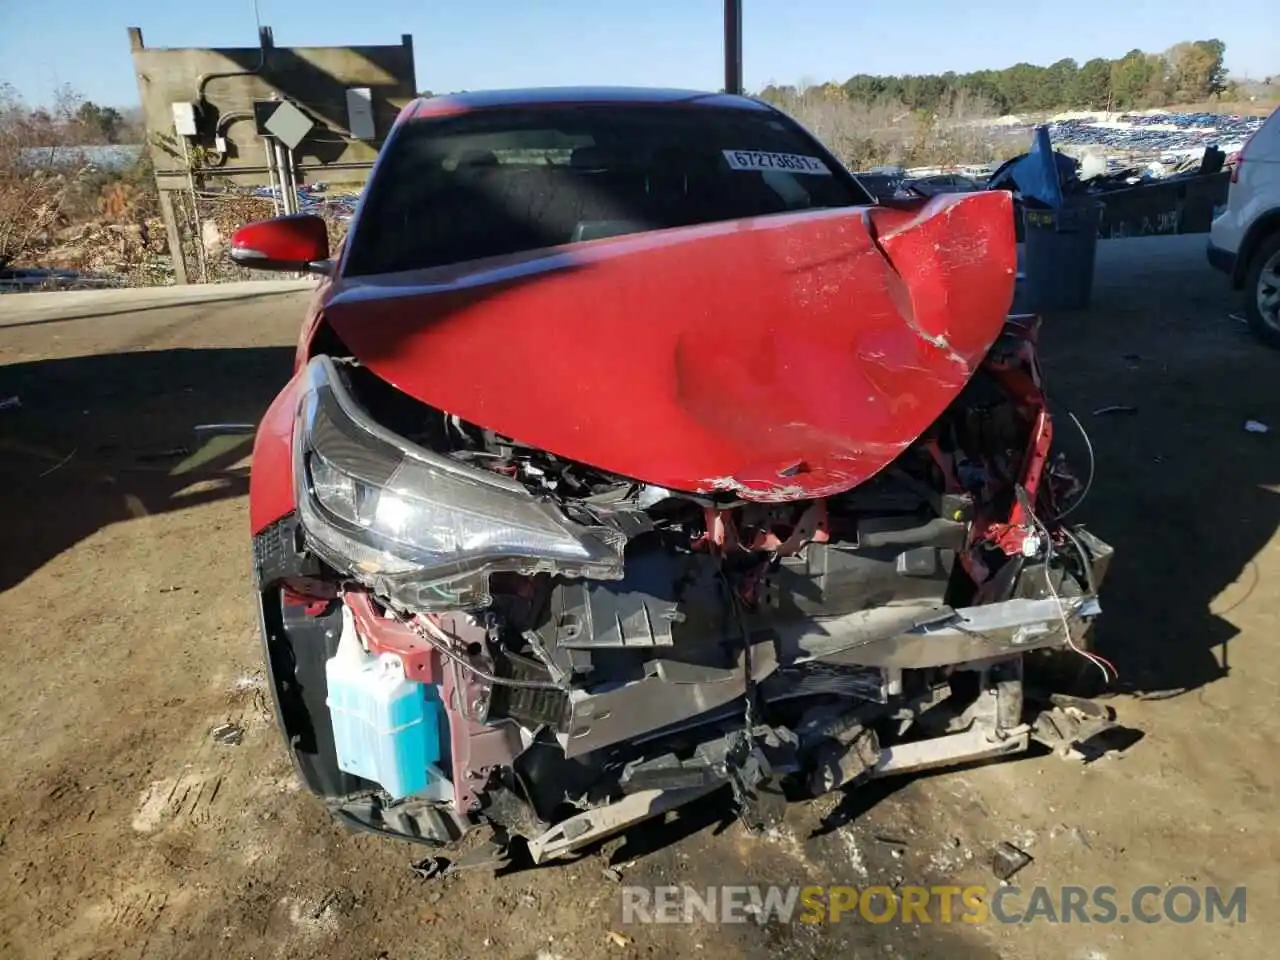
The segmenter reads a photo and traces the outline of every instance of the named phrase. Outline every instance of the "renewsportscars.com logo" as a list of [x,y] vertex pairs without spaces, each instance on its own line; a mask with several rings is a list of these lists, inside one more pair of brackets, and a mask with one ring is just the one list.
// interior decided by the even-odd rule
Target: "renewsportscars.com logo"
[[886,886],[714,886],[698,889],[688,886],[622,886],[622,923],[747,923],[798,923],[815,924],[847,922],[918,924],[1143,923],[1246,923],[1246,888],[1143,885],[1124,895],[1111,885],[1019,888],[1015,886],[906,885],[895,890]]

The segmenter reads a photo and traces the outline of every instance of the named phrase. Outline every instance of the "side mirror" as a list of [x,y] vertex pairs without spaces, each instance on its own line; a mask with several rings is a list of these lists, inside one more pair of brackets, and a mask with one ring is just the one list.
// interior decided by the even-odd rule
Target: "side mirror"
[[250,223],[237,230],[232,237],[229,255],[233,262],[252,269],[287,272],[305,272],[327,274],[331,272],[327,226],[323,218],[310,214],[296,214]]

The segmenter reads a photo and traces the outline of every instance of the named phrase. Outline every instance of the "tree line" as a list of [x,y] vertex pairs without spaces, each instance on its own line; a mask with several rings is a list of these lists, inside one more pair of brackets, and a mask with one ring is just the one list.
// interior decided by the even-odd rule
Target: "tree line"
[[[1225,44],[1217,39],[1180,42],[1163,53],[1153,54],[1134,49],[1117,59],[1093,58],[1082,65],[1069,57],[1045,67],[1021,62],[1005,69],[923,75],[885,76],[858,74],[841,83],[821,84],[820,92],[868,105],[891,103],[935,113],[960,101],[979,102],[1001,114],[1068,108],[1126,110],[1205,101],[1232,92],[1224,64]],[[791,102],[801,92],[795,87],[770,84],[759,95],[772,102]]]
[[140,108],[121,110],[86,100],[67,87],[58,89],[50,103],[32,108],[27,105],[12,85],[0,81],[0,135],[8,142],[20,141],[28,145],[69,145],[137,144],[144,140],[144,128]]

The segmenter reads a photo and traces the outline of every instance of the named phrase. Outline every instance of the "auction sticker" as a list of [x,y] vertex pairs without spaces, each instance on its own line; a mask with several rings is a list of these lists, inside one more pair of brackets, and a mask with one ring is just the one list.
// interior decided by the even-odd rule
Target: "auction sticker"
[[762,171],[779,170],[798,174],[831,175],[831,171],[823,161],[816,157],[796,154],[742,150],[724,150],[723,153],[731,169],[743,171]]

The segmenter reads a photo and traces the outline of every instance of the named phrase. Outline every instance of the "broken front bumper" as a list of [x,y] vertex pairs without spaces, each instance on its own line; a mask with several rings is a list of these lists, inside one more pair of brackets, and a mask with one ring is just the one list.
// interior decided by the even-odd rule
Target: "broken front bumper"
[[[1023,709],[1022,654],[1037,650],[1088,646],[1088,632],[1100,609],[1095,589],[1078,596],[1053,596],[1038,564],[1025,568],[1015,592],[1029,595],[974,607],[881,607],[844,616],[783,622],[752,631],[751,677],[761,692],[812,690],[831,670],[860,676],[867,703],[910,713],[930,706],[911,702],[911,678],[932,673],[942,678],[964,670],[978,676],[978,692],[959,720],[933,736],[869,747],[861,741],[822,740],[837,751],[819,770],[825,790],[868,777],[879,777],[1022,752],[1035,739],[1063,749],[1108,725],[1110,718],[1059,704],[1042,714]],[[571,694],[565,730],[558,739],[568,760],[614,744],[662,755],[661,739],[675,730],[706,731],[705,744],[692,758],[649,764],[623,779],[621,796],[555,824],[528,821],[531,848],[537,860],[558,857],[734,782],[724,756],[729,740],[723,731],[740,727],[747,665],[718,669],[661,658],[650,661],[644,677],[613,688]],[[486,725],[473,711],[483,692],[465,672],[443,663],[443,685],[453,739],[455,803],[446,806],[415,799],[389,805],[337,768],[323,698],[323,661],[333,654],[337,604],[320,613],[289,602],[265,612],[264,634],[283,727],[307,782],[347,825],[430,844],[451,843],[470,829],[485,772],[522,750],[513,724]],[[806,730],[760,727],[754,733],[756,783],[806,769],[796,756],[806,748]],[[356,616],[370,649],[395,650],[409,669],[429,669],[434,653],[393,620]],[[1079,528],[1073,531],[1090,557],[1091,587],[1104,581],[1112,548]],[[260,576],[279,563],[261,557]]]
[[[869,669],[871,694],[883,699],[900,693],[900,672],[993,662],[1044,648],[1087,648],[1089,630],[1102,609],[1095,592],[1105,577],[1113,548],[1079,527],[1074,532],[1089,556],[1093,593],[1068,597],[1057,593],[1041,564],[1025,568],[1018,589],[1032,595],[957,610],[946,606],[884,606],[837,617],[780,622],[752,635],[751,672],[753,683],[763,683],[778,670],[802,673],[810,665]],[[602,692],[575,691],[571,698],[565,752],[570,759],[624,741],[647,737],[736,702],[746,693],[746,672],[742,660],[732,668],[702,666],[658,657],[647,662],[645,678]]]
[[[804,770],[815,793],[846,787],[858,781],[926,770],[1021,753],[1035,740],[1065,753],[1115,726],[1110,709],[1089,701],[1056,696],[1039,709],[1028,710],[1024,699],[1022,654],[1032,650],[1083,645],[1093,618],[1101,611],[1095,595],[1070,599],[1016,600],[954,611],[880,640],[862,641],[869,618],[848,617],[826,622],[793,638],[796,649],[824,647],[822,665],[876,665],[885,703],[896,697],[899,718],[916,718],[943,702],[950,690],[945,685],[923,700],[904,697],[904,671],[942,667],[978,675],[978,695],[937,735],[881,746],[872,730],[836,718],[817,736],[812,728],[795,731],[758,726],[752,731],[750,755],[731,764],[732,736],[688,759],[662,758],[648,779],[632,775],[626,794],[614,802],[583,811],[530,838],[529,848],[535,863],[561,857],[727,786],[733,786],[744,822],[764,825],[755,804],[765,781]],[[606,694],[575,705],[574,724],[580,735],[570,738],[565,752],[597,748],[613,709],[622,711],[628,726],[678,724],[675,714],[697,715],[700,721],[740,699],[746,693],[742,675],[686,683],[674,682],[658,663],[654,674],[605,701]],[[765,678],[779,669],[772,642],[757,644],[752,664],[757,678]]]

